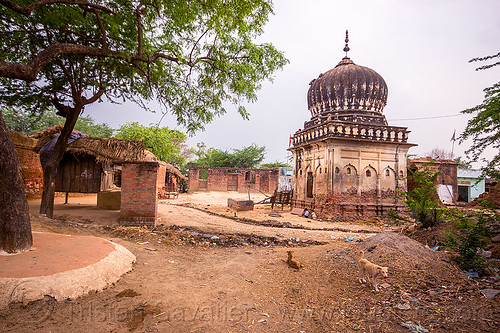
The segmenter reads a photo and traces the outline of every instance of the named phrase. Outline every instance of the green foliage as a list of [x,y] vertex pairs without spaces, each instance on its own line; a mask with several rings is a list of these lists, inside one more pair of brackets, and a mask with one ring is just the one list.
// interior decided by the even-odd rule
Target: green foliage
[[113,133],[114,131],[108,124],[104,123],[99,124],[95,124],[93,119],[89,116],[80,116],[76,122],[75,129],[83,133],[93,137],[100,137],[109,138],[113,137]]
[[287,164],[279,161],[276,161],[274,162],[262,164],[261,163],[260,168],[266,169],[268,168],[283,167],[287,167],[291,166]]
[[427,165],[422,166],[424,167],[413,170],[408,166],[408,183],[409,190],[401,193],[407,196],[404,200],[404,204],[411,209],[414,216],[417,221],[421,222],[424,228],[428,228],[434,226],[441,217],[443,212],[440,201],[437,195],[437,187],[436,183],[439,172],[434,172],[429,169]]
[[[488,163],[483,169],[484,174],[494,178],[500,178],[500,82],[484,89],[484,99],[482,103],[470,109],[463,110],[462,113],[467,114],[474,114],[474,117],[468,121],[466,128],[460,137],[460,142],[472,137],[473,142],[471,147],[465,152],[471,157],[473,161],[477,161],[486,148],[491,147],[496,151],[496,155],[489,161],[484,161]],[[471,62],[480,61],[484,61],[496,58],[500,58],[500,52],[498,54],[481,58],[476,58],[469,61]],[[475,70],[482,70],[494,67],[500,65],[500,61],[482,66]]]
[[171,130],[167,127],[147,127],[135,122],[122,125],[117,131],[116,138],[134,140],[142,140],[144,147],[150,151],[160,160],[171,164],[178,167],[182,166],[186,161],[185,151],[186,147],[185,143],[187,136],[182,132],[175,130]]
[[[31,112],[38,113],[52,105],[83,106],[105,99],[116,103],[131,100],[147,110],[149,101],[157,100],[166,112],[173,114],[179,123],[192,133],[226,112],[226,105],[234,105],[243,118],[249,115],[242,103],[255,101],[262,81],[272,79],[274,73],[288,63],[284,55],[270,43],[256,43],[255,39],[262,34],[269,15],[273,14],[271,0],[190,1],[178,0],[159,0],[143,1],[117,0],[84,1],[59,3],[45,3],[27,14],[0,3],[0,62],[14,65],[27,64],[35,58],[45,65],[38,71],[31,71],[35,78],[7,79],[18,74],[15,70],[0,80],[0,105],[24,107]],[[51,47],[57,47],[62,51],[47,59],[38,56],[49,56],[43,52]],[[63,52],[62,46],[71,47]]]
[[468,169],[472,168],[472,166],[471,162],[466,160],[459,156],[456,158],[452,160],[457,163],[458,163],[458,168],[461,169]]
[[264,146],[260,147],[255,144],[250,145],[250,146],[239,149],[234,149],[232,153],[226,150],[211,148],[207,150],[199,150],[198,152],[201,156],[196,160],[188,163],[188,166],[222,167],[233,168],[256,168],[264,158],[266,149]]
[[[38,114],[28,111],[11,108],[4,108],[2,111],[3,116],[8,128],[17,132],[23,135],[29,136],[52,126],[60,124],[64,124],[64,118],[57,115],[53,109]],[[108,138],[113,136],[113,130],[107,123],[96,124],[91,116],[85,116],[80,118],[79,116],[74,129],[93,137],[104,137]]]
[[482,255],[481,251],[489,242],[491,238],[487,228],[487,226],[495,222],[499,218],[498,213],[490,212],[477,212],[472,215],[468,215],[457,210],[448,215],[452,222],[452,227],[446,234],[447,240],[445,244],[447,248],[451,250],[453,254],[452,258],[465,270],[475,271],[481,274],[486,266],[486,258]]

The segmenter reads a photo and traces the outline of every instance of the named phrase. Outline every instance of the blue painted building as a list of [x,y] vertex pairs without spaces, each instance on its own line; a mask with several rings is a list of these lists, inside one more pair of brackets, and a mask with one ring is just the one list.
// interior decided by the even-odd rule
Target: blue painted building
[[457,172],[458,188],[458,201],[465,202],[471,202],[481,194],[485,192],[485,178],[481,178],[481,170],[473,169],[463,169],[459,168]]

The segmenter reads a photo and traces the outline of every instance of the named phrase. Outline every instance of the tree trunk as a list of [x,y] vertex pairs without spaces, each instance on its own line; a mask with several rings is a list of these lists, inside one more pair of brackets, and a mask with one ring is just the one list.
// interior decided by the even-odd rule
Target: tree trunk
[[51,219],[53,215],[55,187],[56,171],[58,166],[64,155],[65,150],[67,146],[67,142],[73,130],[79,115],[83,109],[83,106],[76,106],[67,114],[65,123],[54,148],[52,154],[43,169],[43,176],[44,186],[42,194],[42,199],[40,207],[40,214],[44,214]]
[[32,247],[32,238],[29,211],[26,195],[25,188],[18,157],[16,150],[0,110],[0,214],[0,251],[13,252],[20,252],[28,250]]

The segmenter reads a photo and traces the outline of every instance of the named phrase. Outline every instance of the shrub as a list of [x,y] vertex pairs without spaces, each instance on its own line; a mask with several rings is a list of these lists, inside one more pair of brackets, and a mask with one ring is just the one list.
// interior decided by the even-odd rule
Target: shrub
[[418,222],[422,223],[423,228],[433,227],[442,216],[445,209],[441,208],[441,203],[437,194],[437,178],[440,172],[434,172],[429,169],[427,165],[422,166],[424,167],[413,170],[408,167],[408,174],[412,184],[411,188],[406,192],[400,192],[406,196],[403,203],[411,210],[414,217]]
[[483,212],[479,212],[475,213],[471,216],[459,211],[453,211],[450,215],[452,227],[446,234],[447,240],[444,244],[452,251],[452,259],[456,261],[462,269],[474,271],[482,274],[486,266],[486,259],[482,252],[483,247],[488,244],[491,239],[487,226],[496,219],[496,214],[491,214]]

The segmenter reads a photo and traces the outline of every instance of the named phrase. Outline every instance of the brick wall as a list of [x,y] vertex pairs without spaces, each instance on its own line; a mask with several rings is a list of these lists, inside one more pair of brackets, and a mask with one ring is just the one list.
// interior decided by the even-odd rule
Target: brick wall
[[199,178],[199,169],[197,168],[189,168],[189,173],[188,177],[189,181],[188,189],[188,193],[190,193],[194,192],[198,190]]
[[[194,167],[189,168],[189,191],[190,193],[205,189],[200,189],[199,171],[203,169],[207,171],[207,191],[228,191],[228,179],[236,175],[238,179],[237,188],[236,190],[240,192],[247,192],[249,189],[261,191],[267,193],[273,193],[278,186],[279,180],[279,168],[267,169],[226,168]],[[251,181],[247,181],[247,177],[251,179]]]
[[159,166],[157,176],[157,186],[158,190],[159,190],[165,187],[166,171],[166,163],[164,162],[159,161]]
[[41,197],[43,190],[43,173],[39,157],[39,155],[35,152],[33,150],[20,147],[16,147],[20,164],[22,170],[22,174],[26,189],[26,194],[28,198],[34,198]]
[[279,169],[275,168],[276,169],[269,169],[268,182],[269,193],[275,192],[273,191],[277,188],[278,188],[279,183],[279,179],[280,175]]
[[122,170],[121,205],[120,220],[120,224],[129,226],[136,225],[146,225],[153,228],[156,224],[157,218],[157,207],[158,175],[160,167],[158,162],[135,162],[131,163],[124,163]]
[[405,211],[405,208],[401,200],[395,200],[393,196],[396,192],[391,192],[391,198],[388,200],[376,200],[376,193],[365,193],[360,196],[354,193],[343,193],[323,195],[325,194],[316,195],[314,199],[307,202],[298,200],[292,200],[292,207],[313,209],[320,218],[332,221],[352,221],[356,219],[362,219],[374,217],[385,218],[390,210],[398,212]]
[[207,189],[213,191],[227,191],[228,187],[227,182],[227,173],[228,175],[227,169],[221,168],[209,168],[207,171]]

